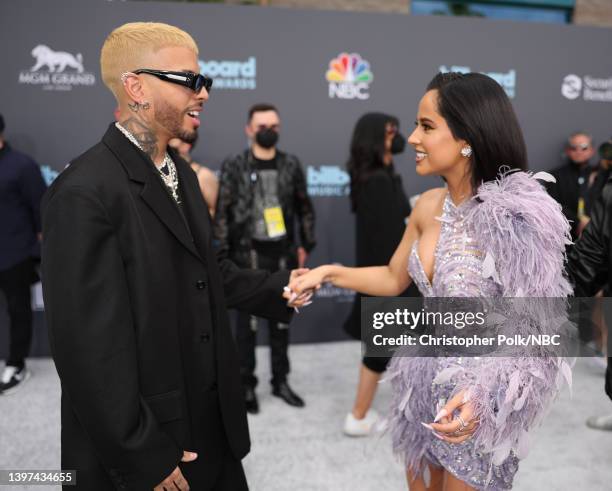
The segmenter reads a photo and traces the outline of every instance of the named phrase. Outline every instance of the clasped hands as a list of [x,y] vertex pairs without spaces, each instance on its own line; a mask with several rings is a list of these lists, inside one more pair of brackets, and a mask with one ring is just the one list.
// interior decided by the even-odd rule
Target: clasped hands
[[288,285],[284,287],[283,296],[287,301],[287,305],[299,312],[298,308],[307,306],[312,303],[311,299],[315,291],[321,287],[322,280],[318,280],[318,276],[314,275],[316,269],[311,271],[309,268],[299,268],[291,271],[290,279]]

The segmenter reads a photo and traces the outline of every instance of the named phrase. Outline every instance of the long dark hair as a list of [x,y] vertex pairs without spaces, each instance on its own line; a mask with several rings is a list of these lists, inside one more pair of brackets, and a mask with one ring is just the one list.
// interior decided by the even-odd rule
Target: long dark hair
[[475,193],[481,183],[495,179],[504,165],[512,169],[527,170],[527,152],[522,132],[510,101],[502,87],[494,79],[479,73],[471,73],[463,74],[451,72],[437,74],[427,86],[427,91],[438,90],[438,111],[446,121],[454,138],[465,140],[471,147],[473,151],[470,162],[472,188]]
[[350,191],[351,207],[352,211],[356,210],[359,194],[362,186],[373,171],[385,167],[384,161],[386,128],[387,122],[399,127],[399,120],[395,117],[387,114],[376,112],[370,112],[361,116],[354,127],[350,147],[350,156],[346,165],[351,181]]

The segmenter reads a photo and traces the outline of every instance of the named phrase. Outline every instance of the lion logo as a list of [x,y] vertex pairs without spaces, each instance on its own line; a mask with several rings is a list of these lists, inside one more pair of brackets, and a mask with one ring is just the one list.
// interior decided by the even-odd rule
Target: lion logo
[[54,51],[47,46],[42,44],[37,46],[32,50],[31,54],[36,60],[34,67],[32,67],[31,71],[38,71],[44,66],[48,67],[49,72],[63,72],[68,67],[75,69],[79,73],[83,73],[82,55],[79,53],[75,56],[67,52]]

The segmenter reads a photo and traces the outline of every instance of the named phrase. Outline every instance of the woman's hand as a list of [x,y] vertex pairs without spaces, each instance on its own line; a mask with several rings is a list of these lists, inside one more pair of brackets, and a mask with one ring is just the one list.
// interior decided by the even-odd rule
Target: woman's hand
[[469,439],[473,434],[477,428],[478,422],[474,417],[474,407],[469,401],[469,394],[466,390],[462,390],[450,399],[437,415],[433,423],[425,426],[433,430],[434,436],[444,441],[451,443],[461,443]]
[[292,277],[288,286],[292,293],[299,296],[305,293],[305,292],[318,290],[323,282],[325,282],[328,272],[328,266],[321,266],[304,273],[298,274]]
[[[294,308],[298,312],[298,308],[309,305],[312,303],[311,299],[313,294],[313,290],[308,290],[300,294],[292,292],[289,286],[285,286],[282,296],[287,300],[287,306]],[[299,268],[291,271],[289,282],[290,283],[300,276],[308,272],[309,268]]]

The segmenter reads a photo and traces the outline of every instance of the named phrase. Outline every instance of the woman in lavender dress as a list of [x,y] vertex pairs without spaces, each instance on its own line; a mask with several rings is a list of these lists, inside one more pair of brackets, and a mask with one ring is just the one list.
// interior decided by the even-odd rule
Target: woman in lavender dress
[[[549,197],[538,179],[551,179],[547,173],[527,174],[525,143],[512,106],[504,91],[493,79],[481,74],[446,73],[435,76],[419,104],[416,126],[408,141],[416,151],[416,172],[421,175],[440,175],[448,186],[425,192],[417,202],[401,242],[387,266],[351,268],[335,265],[320,266],[290,283],[291,295],[298,295],[326,282],[373,296],[395,296],[414,281],[425,297],[567,297],[572,291],[563,271],[565,243],[569,240],[569,225],[557,203]],[[530,430],[539,422],[564,379],[569,383],[572,375],[568,364],[559,357],[526,358],[518,352],[514,356],[477,358],[441,357],[394,357],[388,369],[394,395],[390,418],[394,449],[404,458],[410,491],[433,490],[510,489],[520,460],[527,452]],[[533,325],[516,323],[515,332],[529,332]]]

